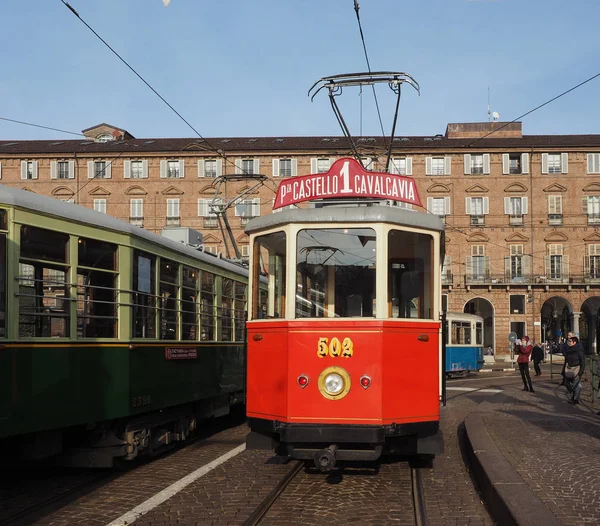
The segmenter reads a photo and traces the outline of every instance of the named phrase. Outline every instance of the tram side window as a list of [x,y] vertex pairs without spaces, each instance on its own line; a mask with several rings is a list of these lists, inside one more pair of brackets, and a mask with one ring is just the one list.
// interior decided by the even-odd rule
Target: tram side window
[[480,322],[476,322],[476,336],[475,334],[476,340],[476,344],[478,345],[482,345],[483,343],[483,324]]
[[246,284],[238,282],[234,282],[235,289],[234,308],[234,340],[242,343],[245,339],[245,330],[246,308],[246,300],[247,288]]
[[160,306],[159,312],[160,330],[160,339],[165,340],[171,340],[178,339],[179,301],[179,264],[173,261],[167,259],[161,258],[160,263],[159,284]]
[[433,319],[432,268],[433,238],[427,235],[399,230],[390,230],[388,237],[388,316],[395,318],[426,319]]
[[182,332],[182,340],[198,340],[198,335],[199,314],[197,304],[198,290],[198,272],[196,269],[184,266],[183,271],[182,291],[181,300]]
[[296,318],[311,317],[375,317],[376,281],[376,238],[374,229],[365,228],[345,229],[326,228],[324,229],[307,229],[299,231],[297,239],[296,309]]
[[68,273],[68,253],[69,235],[26,225],[21,227],[19,274],[16,279],[18,284],[19,310],[19,338],[37,337],[69,337],[70,315]]
[[0,337],[4,338],[6,336],[6,235],[0,233]]
[[134,251],[133,266],[133,315],[132,317],[133,329],[132,333],[135,338],[156,338],[156,308],[157,304],[155,276],[156,262],[156,257],[138,250]]
[[233,322],[234,284],[233,280],[223,277],[222,282],[221,307],[220,311],[221,325],[221,341],[233,341]]
[[216,294],[215,285],[215,275],[208,272],[202,271],[201,294],[201,341],[215,341],[215,322],[216,324],[215,309]]
[[103,338],[115,338],[117,334],[117,248],[115,244],[99,241],[94,239],[80,238],[78,242],[77,293],[77,331],[78,337]]
[[451,345],[471,345],[472,340],[471,331],[471,323],[462,321],[451,321]]
[[[273,318],[285,318],[286,264],[286,234],[282,232],[275,232],[259,237],[254,240],[253,277],[252,319]],[[268,291],[266,305],[263,301],[260,291],[261,281],[264,276],[268,282]]]

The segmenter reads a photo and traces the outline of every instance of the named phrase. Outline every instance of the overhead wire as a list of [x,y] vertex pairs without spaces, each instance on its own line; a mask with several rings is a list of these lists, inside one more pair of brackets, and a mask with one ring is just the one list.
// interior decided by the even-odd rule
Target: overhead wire
[[[356,15],[360,33],[361,40],[368,69],[369,73],[371,73],[370,61],[369,60],[365,41],[361,22],[359,12],[359,5],[357,0],[354,0],[354,8]],[[387,149],[386,137],[384,130],[376,92],[374,85],[371,85],[372,89],[382,135],[385,144]],[[362,133],[362,106],[361,108],[361,135]]]

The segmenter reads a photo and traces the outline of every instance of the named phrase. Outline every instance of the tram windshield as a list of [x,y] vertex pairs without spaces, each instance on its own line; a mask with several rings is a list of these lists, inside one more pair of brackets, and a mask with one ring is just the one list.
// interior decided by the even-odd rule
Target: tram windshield
[[374,229],[364,228],[328,228],[324,229],[306,229],[299,231],[297,239],[296,318],[311,317],[373,317],[375,313],[376,238]]

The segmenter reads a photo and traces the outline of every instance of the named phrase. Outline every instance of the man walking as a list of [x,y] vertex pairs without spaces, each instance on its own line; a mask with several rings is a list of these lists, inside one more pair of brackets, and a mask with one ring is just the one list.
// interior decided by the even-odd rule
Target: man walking
[[544,351],[542,347],[541,347],[539,343],[535,343],[532,352],[531,358],[534,364],[535,376],[541,376],[541,371],[540,364],[544,358]]

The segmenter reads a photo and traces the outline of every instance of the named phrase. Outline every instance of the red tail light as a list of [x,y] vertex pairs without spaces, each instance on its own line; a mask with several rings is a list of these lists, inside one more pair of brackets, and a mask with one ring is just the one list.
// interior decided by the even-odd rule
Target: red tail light
[[366,389],[371,385],[371,379],[369,376],[365,375],[363,375],[360,379],[360,383],[363,388]]
[[299,376],[297,380],[298,384],[301,388],[304,388],[308,385],[309,381],[309,377],[303,374]]

